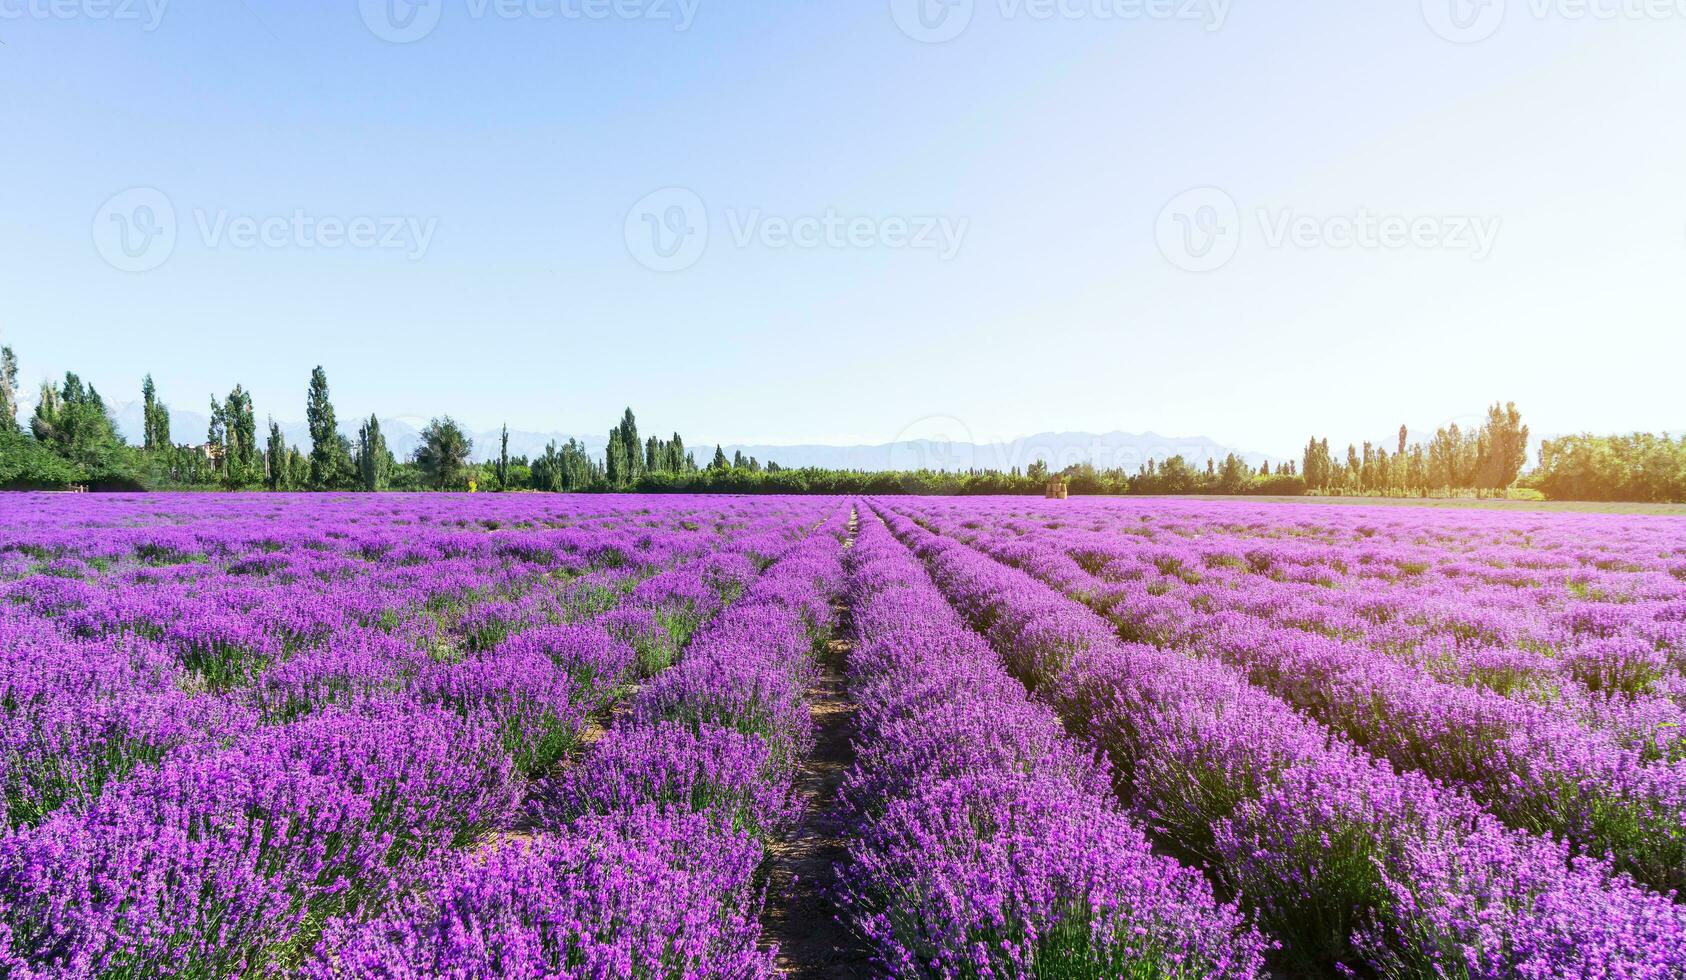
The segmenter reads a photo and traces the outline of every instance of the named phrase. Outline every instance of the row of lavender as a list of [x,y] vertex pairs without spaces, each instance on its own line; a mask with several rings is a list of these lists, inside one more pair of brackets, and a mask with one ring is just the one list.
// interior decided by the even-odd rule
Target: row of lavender
[[[1558,683],[1526,695],[1481,684],[1478,675],[1463,683],[1441,679],[1414,657],[1398,655],[1386,638],[1389,616],[1375,635],[1357,629],[1335,637],[1269,613],[1279,586],[1263,574],[1204,577],[1190,584],[1189,569],[1211,568],[1213,547],[1199,535],[1168,534],[1148,545],[1145,535],[1121,535],[1116,514],[1111,530],[1043,529],[1041,534],[1021,535],[1007,529],[973,538],[986,550],[1083,599],[1106,614],[1127,634],[1166,647],[1216,656],[1239,667],[1255,682],[1377,755],[1458,786],[1512,826],[1566,838],[1581,852],[1612,857],[1620,868],[1656,888],[1686,888],[1686,762],[1677,750],[1686,691],[1608,686],[1598,691]],[[1686,659],[1676,627],[1686,615],[1686,600],[1633,600],[1638,594],[1686,597],[1686,584],[1645,566],[1672,568],[1686,539],[1664,521],[1655,529],[1663,534],[1616,551],[1585,529],[1575,539],[1588,565],[1620,564],[1635,581],[1621,586],[1602,568],[1601,603],[1583,602],[1578,577],[1533,587],[1542,618],[1605,623],[1611,635],[1587,641],[1567,625],[1555,644],[1521,652],[1523,657],[1575,660],[1591,646],[1609,664],[1635,664],[1624,652],[1635,648],[1661,665]],[[1369,578],[1309,588],[1332,595],[1329,604],[1373,602]],[[1182,574],[1175,585],[1137,575],[1142,551],[1156,565],[1172,564]],[[1638,740],[1597,719],[1649,720]],[[1461,659],[1516,660],[1510,651],[1479,647]],[[947,523],[951,534],[969,530]],[[1341,549],[1325,547],[1339,561]]]
[[1263,525],[1212,514],[1136,513],[1122,508],[1093,512],[1048,534],[1034,515],[995,517],[989,536],[998,547],[1036,526],[1038,542],[1055,542],[1080,571],[1058,570],[1071,584],[1119,611],[1120,625],[1138,637],[1166,646],[1203,630],[1218,596],[1223,610],[1393,655],[1448,683],[1481,687],[1517,701],[1548,704],[1643,751],[1650,758],[1676,758],[1686,752],[1686,675],[1686,543],[1669,522],[1626,522],[1608,518],[1567,519],[1557,523],[1495,518],[1494,525],[1457,535],[1420,517],[1376,515],[1374,523]]
[[845,516],[841,511],[750,586],[743,597],[697,634],[680,665],[662,673],[634,698],[630,711],[579,764],[536,788],[527,826],[479,851],[454,854],[428,870],[423,888],[380,916],[360,921],[354,917],[331,925],[312,974],[382,977],[748,977],[768,974],[774,953],[760,942],[756,877],[766,842],[788,831],[800,814],[793,794],[796,770],[814,742],[806,695],[816,667],[815,646],[830,635],[833,597],[841,588],[840,546]]
[[844,906],[891,976],[974,977],[1237,977],[1257,975],[1265,945],[1232,905],[1219,904],[1200,873],[1154,854],[1145,833],[1116,806],[1104,767],[1065,735],[1054,713],[1005,672],[988,644],[954,614],[919,563],[874,517],[866,518],[850,556],[849,594],[854,644],[849,667],[850,691],[859,704],[856,760],[842,793],[855,830],[843,892]]
[[[1161,844],[1205,871],[1223,894],[1235,895],[1281,949],[1281,961],[1296,971],[1359,968],[1387,975],[1558,976],[1675,976],[1685,969],[1686,916],[1670,897],[1638,887],[1604,860],[1552,839],[1507,827],[1462,791],[1381,758],[1278,697],[1199,644],[1161,648],[1121,642],[1111,623],[1043,582],[884,508],[890,527],[922,557],[942,592],[1003,657],[1010,670],[1113,761],[1117,792]],[[925,524],[1042,571],[1032,557],[1055,549],[1068,511],[991,536],[991,524],[1022,504],[900,505]]]
[[454,854],[480,854],[486,833],[509,829],[531,787],[578,744],[590,720],[641,678],[662,674],[694,631],[751,584],[760,568],[787,551],[834,506],[823,502],[590,504],[559,512],[517,501],[396,502],[391,498],[279,502],[274,498],[100,498],[97,503],[12,497],[0,547],[0,710],[4,711],[5,836],[0,841],[0,963],[14,976],[270,975],[341,955],[316,943],[325,925],[370,921]]

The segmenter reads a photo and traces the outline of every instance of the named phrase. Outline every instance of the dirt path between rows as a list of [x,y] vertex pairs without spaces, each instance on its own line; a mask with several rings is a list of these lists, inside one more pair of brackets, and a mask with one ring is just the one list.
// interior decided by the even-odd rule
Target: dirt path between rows
[[[816,748],[799,775],[796,789],[806,805],[806,815],[792,835],[770,847],[768,893],[762,919],[763,940],[778,947],[776,966],[778,975],[806,980],[848,980],[870,977],[868,955],[856,937],[838,918],[838,910],[830,895],[836,884],[836,870],[846,859],[845,826],[839,806],[838,791],[854,757],[850,738],[855,707],[847,693],[844,671],[851,648],[846,606],[838,606],[836,637],[828,645],[822,661],[823,673],[807,694],[817,733]],[[851,544],[856,525],[851,521]]]

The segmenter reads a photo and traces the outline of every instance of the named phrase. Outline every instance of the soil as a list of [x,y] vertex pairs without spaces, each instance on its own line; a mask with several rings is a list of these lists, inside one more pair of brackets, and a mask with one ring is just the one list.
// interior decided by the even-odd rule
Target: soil
[[[850,738],[855,705],[848,696],[844,670],[851,647],[845,638],[830,641],[823,659],[823,674],[808,692],[811,716],[817,727],[817,746],[799,775],[796,788],[806,806],[804,820],[790,836],[770,846],[767,900],[762,919],[763,940],[778,947],[776,970],[781,976],[814,980],[849,980],[871,976],[869,955],[855,934],[841,920],[832,897],[837,881],[837,870],[846,860],[845,825],[839,806],[839,788],[854,759]],[[838,606],[838,636],[848,636],[847,607]]]

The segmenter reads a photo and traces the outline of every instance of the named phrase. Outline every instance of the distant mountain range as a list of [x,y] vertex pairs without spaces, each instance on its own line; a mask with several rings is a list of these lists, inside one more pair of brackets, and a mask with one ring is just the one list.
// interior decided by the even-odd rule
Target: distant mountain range
[[[1086,432],[1045,432],[1008,442],[982,443],[925,438],[849,446],[756,444],[723,446],[728,455],[740,452],[764,462],[775,461],[788,468],[812,467],[874,471],[912,469],[948,470],[1025,468],[1039,459],[1057,469],[1074,463],[1091,462],[1101,468],[1120,467],[1132,473],[1149,458],[1160,460],[1179,454],[1196,466],[1204,466],[1207,459],[1220,460],[1233,451],[1253,465],[1281,462],[1278,457],[1230,448],[1204,436],[1179,437],[1117,431],[1099,434]],[[424,419],[381,419],[382,431],[392,452],[404,459],[417,446]],[[171,409],[172,436],[177,443],[202,443],[208,424],[208,415],[187,410]],[[567,432],[510,431],[511,456],[539,456],[551,440],[561,444],[571,437]],[[141,402],[128,402],[112,408],[119,430],[132,443],[138,442],[143,431]],[[500,430],[472,432],[475,460],[484,461],[497,457]],[[308,449],[310,439],[307,425],[299,422],[280,422],[282,432],[290,444]],[[606,446],[607,435],[575,435],[592,453],[601,454]],[[704,466],[712,455],[713,444],[696,444],[689,447]],[[260,418],[260,442],[266,438],[267,423]]]

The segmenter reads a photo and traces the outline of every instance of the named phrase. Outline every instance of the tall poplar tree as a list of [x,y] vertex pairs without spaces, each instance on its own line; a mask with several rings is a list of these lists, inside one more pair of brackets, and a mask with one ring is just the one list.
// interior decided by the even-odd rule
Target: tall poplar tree
[[227,443],[227,423],[223,403],[213,395],[210,400],[208,425],[206,439],[207,450],[211,455],[214,468],[219,476],[226,477],[229,463],[226,449]]
[[334,489],[345,485],[351,466],[346,451],[346,443],[338,431],[335,412],[330,399],[328,382],[323,367],[317,366],[312,372],[307,399],[307,419],[312,442],[310,457],[310,485],[317,489]]
[[223,411],[225,427],[226,472],[230,480],[237,484],[243,484],[258,477],[258,450],[254,411],[251,396],[238,384],[223,402]]
[[619,488],[629,481],[626,447],[624,443],[621,429],[618,425],[610,431],[605,454],[605,472],[607,481],[611,488]]
[[14,433],[20,430],[17,414],[19,406],[17,383],[18,368],[15,354],[10,346],[0,347],[0,433]]
[[388,487],[392,463],[392,458],[376,417],[372,415],[360,427],[357,454],[357,466],[362,489],[369,492],[382,492]]
[[628,485],[637,480],[643,469],[643,442],[639,437],[636,420],[633,412],[629,406],[624,412],[623,416],[616,430],[620,437],[621,459],[622,471],[618,480],[619,485]]
[[143,447],[148,450],[159,450],[171,448],[170,417],[168,407],[158,400],[153,380],[148,373],[143,380],[142,392],[143,396]]
[[289,467],[289,448],[278,424],[270,417],[269,422],[269,432],[265,456],[266,468],[266,484],[270,490],[275,491],[293,489]]
[[496,469],[496,475],[500,491],[508,489],[510,469],[509,444],[509,431],[506,423],[502,426],[500,440],[500,453]]

